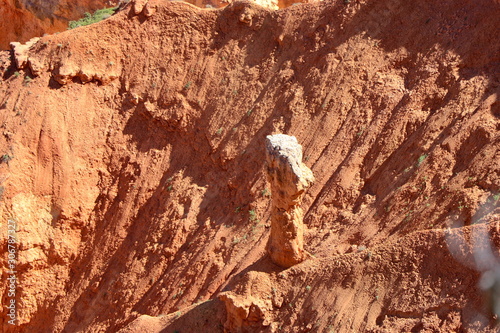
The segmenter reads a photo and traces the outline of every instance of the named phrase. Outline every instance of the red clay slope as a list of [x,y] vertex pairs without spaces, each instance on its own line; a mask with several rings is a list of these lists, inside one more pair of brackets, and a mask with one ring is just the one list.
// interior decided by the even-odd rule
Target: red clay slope
[[[144,9],[139,0],[106,21],[40,39],[29,52],[29,66],[37,76],[32,79],[29,68],[16,72],[9,53],[2,53],[0,91],[1,155],[8,155],[0,166],[2,226],[10,217],[18,222],[18,326],[11,328],[2,314],[4,332],[115,332],[130,324],[133,330],[206,332],[228,330],[305,332],[310,331],[481,331],[493,325],[477,286],[480,273],[474,266],[471,247],[459,241],[472,230],[489,230],[497,243],[499,218],[500,40],[498,33],[499,4],[493,1],[335,1],[271,11],[241,1],[219,10],[204,10],[181,2],[151,1]],[[264,137],[272,132],[295,135],[304,148],[305,163],[313,170],[316,181],[305,195],[306,249],[317,257],[284,271],[272,264],[264,253],[269,231],[269,191],[264,172]],[[7,289],[0,290],[3,304],[8,300]],[[448,250],[447,234],[451,235],[453,254]],[[161,318],[135,317],[173,313]],[[135,16],[132,6],[141,7]]]

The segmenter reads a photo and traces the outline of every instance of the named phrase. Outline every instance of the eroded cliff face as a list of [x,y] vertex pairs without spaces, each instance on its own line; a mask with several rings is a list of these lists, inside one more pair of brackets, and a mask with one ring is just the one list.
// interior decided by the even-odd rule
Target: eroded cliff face
[[[1,315],[4,331],[108,331],[167,330],[216,331],[239,329],[300,332],[308,330],[365,331],[483,331],[493,325],[476,286],[486,266],[475,265],[471,242],[478,234],[498,245],[500,174],[498,162],[500,133],[498,4],[492,1],[462,2],[371,0],[293,6],[285,10],[271,11],[249,3],[236,3],[219,10],[200,9],[184,3],[156,1],[133,2],[122,11],[101,23],[41,38],[26,50],[25,68],[18,69],[9,51],[0,53],[0,149],[1,223],[14,218],[18,225],[18,326],[12,329]],[[272,263],[265,251],[270,232],[271,197],[265,170],[264,137],[278,133],[294,135],[303,146],[304,163],[314,172],[315,182],[303,194],[304,248],[315,256],[286,270]],[[8,300],[7,289],[1,288],[1,302]],[[2,273],[8,265],[2,257]]]
[[34,1],[22,0],[0,0],[0,49],[6,50],[9,49],[9,43],[14,41],[25,42],[33,37],[39,37],[46,33],[49,34],[66,30],[70,20],[77,20],[83,17],[85,12],[94,12],[95,10],[116,5],[119,1],[107,0],[80,0],[76,1],[60,0],[38,0]]

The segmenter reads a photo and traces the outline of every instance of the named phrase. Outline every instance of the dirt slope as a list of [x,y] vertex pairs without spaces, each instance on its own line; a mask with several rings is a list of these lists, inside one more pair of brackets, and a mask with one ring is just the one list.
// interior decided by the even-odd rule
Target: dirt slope
[[[0,90],[1,150],[0,179],[4,190],[1,205],[2,227],[10,217],[18,222],[19,256],[18,327],[10,327],[2,314],[4,331],[77,332],[158,331],[238,331],[344,331],[482,331],[494,324],[476,287],[481,273],[473,264],[472,249],[460,240],[476,228],[491,229],[491,237],[498,243],[500,176],[499,168],[500,92],[500,38],[497,32],[500,5],[494,1],[338,1],[295,6],[275,12],[241,1],[219,10],[205,10],[180,2],[151,1],[143,8],[139,0],[104,22],[40,39],[29,52],[29,67],[17,71],[9,52],[2,53]],[[316,181],[305,195],[306,249],[317,257],[284,271],[272,264],[264,253],[269,231],[269,191],[264,172],[264,138],[273,132],[295,135],[304,148],[304,161],[313,171]],[[245,310],[249,318],[240,318],[223,303]],[[137,316],[171,314],[157,319]],[[7,299],[7,289],[0,290],[2,302]],[[136,16],[134,6],[143,11]]]

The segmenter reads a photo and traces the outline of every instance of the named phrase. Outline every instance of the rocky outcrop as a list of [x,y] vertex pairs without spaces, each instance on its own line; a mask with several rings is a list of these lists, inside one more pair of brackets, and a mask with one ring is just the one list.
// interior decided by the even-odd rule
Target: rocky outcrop
[[223,301],[226,307],[227,314],[227,318],[224,324],[227,332],[245,332],[249,331],[270,325],[269,321],[266,317],[267,311],[273,307],[270,300],[259,299],[251,296],[245,297],[239,295],[235,295],[230,292],[227,292],[220,295],[219,299]]
[[28,52],[31,47],[41,38],[37,37],[34,37],[25,44],[22,44],[18,42],[13,42],[11,43],[11,47],[14,52],[14,57],[16,65],[18,69],[22,69],[26,67],[28,64]]
[[273,321],[272,312],[273,308],[272,289],[272,283],[268,274],[261,272],[249,272],[242,277],[232,291],[223,292],[217,296],[224,303],[226,311],[226,319],[224,323],[224,332],[262,332],[263,329],[272,325]]
[[272,201],[271,226],[271,233],[268,245],[268,251],[273,261],[277,264],[284,267],[290,267],[304,260],[307,256],[303,244],[303,212],[300,206],[304,192],[314,180],[312,172],[302,161],[302,147],[295,137],[282,134],[278,134],[266,137],[267,176],[271,185]]

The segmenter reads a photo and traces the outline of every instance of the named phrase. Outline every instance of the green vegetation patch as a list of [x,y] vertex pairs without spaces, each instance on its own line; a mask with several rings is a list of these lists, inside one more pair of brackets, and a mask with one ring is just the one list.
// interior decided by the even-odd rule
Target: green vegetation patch
[[114,14],[117,8],[118,7],[111,7],[113,8],[108,8],[100,9],[95,11],[94,14],[86,13],[85,12],[85,17],[79,20],[75,21],[70,21],[69,24],[68,29],[73,29],[78,27],[83,26],[89,25],[103,20],[109,17]]

